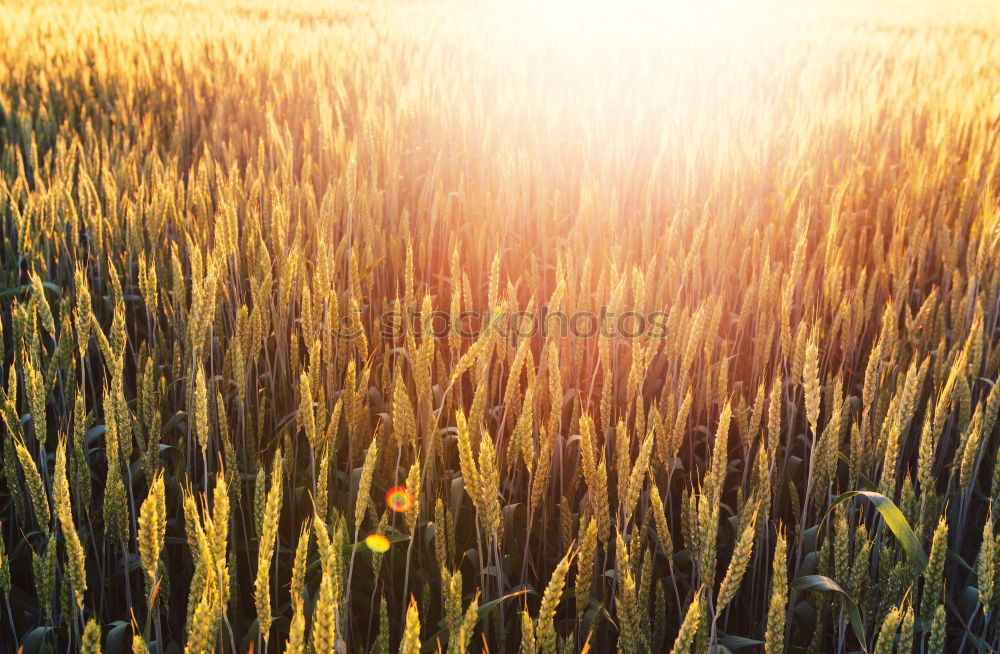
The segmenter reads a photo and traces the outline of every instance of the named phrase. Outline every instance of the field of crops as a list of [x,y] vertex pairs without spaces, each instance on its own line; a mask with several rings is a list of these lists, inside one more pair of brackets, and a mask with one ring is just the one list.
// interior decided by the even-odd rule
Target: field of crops
[[892,653],[993,652],[1000,646],[1000,489],[1000,10],[989,3],[710,3],[699,8],[634,4],[462,4],[432,0],[360,2],[10,2],[0,14],[0,652],[459,652]]

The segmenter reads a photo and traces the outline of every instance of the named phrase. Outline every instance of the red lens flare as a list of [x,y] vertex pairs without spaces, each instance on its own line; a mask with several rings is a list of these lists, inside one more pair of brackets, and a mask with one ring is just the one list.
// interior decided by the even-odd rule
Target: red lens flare
[[400,513],[404,513],[410,510],[414,505],[414,498],[412,492],[404,486],[396,486],[388,490],[386,494],[386,504],[390,510]]

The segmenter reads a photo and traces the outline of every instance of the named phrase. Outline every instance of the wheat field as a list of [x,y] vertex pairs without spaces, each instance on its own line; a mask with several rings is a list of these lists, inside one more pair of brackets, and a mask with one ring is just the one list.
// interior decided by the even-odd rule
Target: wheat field
[[994,652],[1000,645],[1000,388],[1000,7],[988,2],[628,4],[471,4],[431,0],[356,2],[9,2],[0,12],[0,652],[39,652],[443,652],[905,653]]

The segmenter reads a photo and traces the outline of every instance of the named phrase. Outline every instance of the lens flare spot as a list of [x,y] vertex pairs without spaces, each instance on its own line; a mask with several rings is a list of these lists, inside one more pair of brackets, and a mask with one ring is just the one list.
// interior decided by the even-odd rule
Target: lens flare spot
[[399,513],[404,513],[410,510],[414,505],[414,498],[412,492],[404,486],[396,486],[388,490],[386,494],[386,503],[389,509]]
[[387,552],[390,546],[390,542],[383,534],[373,533],[366,537],[364,541],[369,550],[376,553],[383,553]]

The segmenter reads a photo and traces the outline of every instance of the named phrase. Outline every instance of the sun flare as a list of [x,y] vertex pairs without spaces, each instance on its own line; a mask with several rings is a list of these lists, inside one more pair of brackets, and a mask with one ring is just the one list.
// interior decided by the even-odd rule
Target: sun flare
[[0,652],[421,654],[728,653],[932,654],[1000,651],[1000,342],[1000,7],[990,0],[619,1],[291,0],[4,0],[0,16]]

